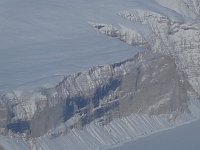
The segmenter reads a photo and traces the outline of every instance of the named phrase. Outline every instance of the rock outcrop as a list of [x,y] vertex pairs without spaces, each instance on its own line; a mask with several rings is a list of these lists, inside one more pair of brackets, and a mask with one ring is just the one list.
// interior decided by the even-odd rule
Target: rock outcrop
[[[93,126],[94,122],[103,127],[105,126],[106,137],[112,136],[116,138],[110,140],[112,144],[119,141],[120,132],[127,136],[128,132],[123,127],[129,126],[133,133],[137,133],[136,136],[142,136],[138,133],[150,133],[154,131],[179,125],[190,119],[198,118],[200,107],[200,37],[199,0],[176,0],[176,2],[181,8],[171,6],[164,0],[156,0],[151,3],[156,10],[140,8],[116,12],[119,18],[128,21],[129,24],[110,25],[105,23],[89,23],[93,28],[101,33],[119,40],[133,46],[142,47],[144,51],[125,61],[108,65],[98,66],[92,68],[87,71],[67,76],[55,87],[45,88],[30,92],[22,92],[16,91],[3,94],[0,95],[0,132],[4,135],[9,135],[22,137],[30,143],[32,149],[40,149],[43,145],[41,140],[57,137],[61,135],[65,135],[72,132],[74,139],[78,138],[83,145],[84,142],[82,132],[79,136],[77,129],[82,129],[86,128],[87,132],[95,137],[99,147],[109,144],[103,139],[104,135],[96,135],[101,132]],[[96,147],[90,143],[90,149]],[[90,127],[95,130],[88,131]],[[159,8],[164,11],[161,14]],[[182,10],[187,13],[181,14]],[[127,117],[132,115],[131,119]],[[165,116],[164,120],[161,116]],[[140,125],[142,121],[141,129]]]
[[[175,61],[173,57],[155,53],[144,52],[138,54],[132,59],[123,62],[110,65],[95,67],[86,72],[82,72],[71,76],[68,76],[54,88],[44,89],[40,90],[37,94],[42,98],[40,101],[35,101],[36,109],[32,116],[28,115],[26,111],[22,112],[21,116],[30,116],[28,117],[21,117],[15,111],[16,109],[23,110],[23,101],[19,104],[13,104],[14,100],[10,99],[11,104],[6,104],[12,108],[7,107],[1,110],[2,126],[3,127],[16,133],[26,133],[34,137],[42,136],[50,130],[55,128],[62,123],[66,122],[71,118],[76,116],[77,120],[68,128],[81,128],[93,121],[104,116],[104,120],[101,120],[102,124],[107,124],[115,118],[129,115],[133,113],[139,113],[152,115],[167,114],[175,113],[174,115],[185,112],[189,112],[187,104],[190,98],[187,94],[187,92],[195,92],[187,80],[187,76],[182,72],[178,71]],[[3,99],[9,99],[6,95]],[[13,97],[12,98],[20,99],[20,97]],[[36,93],[32,95],[33,98]]]

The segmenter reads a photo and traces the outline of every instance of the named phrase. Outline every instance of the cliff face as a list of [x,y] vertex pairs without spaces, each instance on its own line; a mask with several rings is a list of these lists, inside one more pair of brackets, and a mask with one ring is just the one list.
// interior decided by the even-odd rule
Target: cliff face
[[[174,115],[188,111],[187,102],[189,99],[187,92],[194,92],[187,80],[187,76],[183,72],[179,72],[175,63],[175,58],[161,54],[155,54],[147,52],[144,52],[137,55],[132,59],[123,62],[105,66],[98,66],[93,68],[86,72],[79,73],[71,76],[68,76],[54,88],[44,89],[37,93],[41,99],[40,101],[35,101],[35,111],[31,114],[25,111],[17,112],[16,109],[20,110],[24,110],[24,106],[23,102],[19,104],[6,104],[13,107],[4,108],[1,113],[2,117],[1,122],[2,127],[12,130],[14,132],[27,133],[34,137],[42,136],[51,129],[55,128],[62,123],[67,122],[70,118],[75,117],[77,118],[75,122],[69,126],[67,130],[71,128],[81,128],[93,121],[104,116],[104,120],[100,120],[102,124],[106,124],[110,122],[115,118],[129,115],[133,113],[139,113],[152,115],[167,114],[175,113]],[[30,116],[28,117],[21,117],[23,116]]]
[[[52,89],[46,89],[43,93],[47,100],[46,104],[42,110],[37,110],[30,123],[31,127],[30,129],[33,136],[37,136],[44,133],[50,129],[55,127],[61,123],[66,121],[72,117],[76,116],[78,118],[75,123],[70,126],[70,128],[77,127],[82,127],[88,124],[95,119],[105,116],[102,122],[104,124],[109,122],[114,118],[129,115],[132,113],[144,113],[157,115],[175,112],[181,112],[188,111],[187,106],[187,102],[189,99],[186,92],[190,90],[189,85],[182,74],[176,71],[176,65],[174,59],[167,56],[161,55],[140,54],[133,59],[117,64],[93,68],[87,72],[77,74],[72,77],[66,77],[59,85]],[[52,101],[54,104],[50,105]]]

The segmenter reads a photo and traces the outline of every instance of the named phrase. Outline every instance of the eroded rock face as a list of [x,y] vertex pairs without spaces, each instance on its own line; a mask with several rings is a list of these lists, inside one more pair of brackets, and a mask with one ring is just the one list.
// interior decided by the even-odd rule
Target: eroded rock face
[[[184,18],[184,14],[175,13],[170,15],[171,11],[163,14],[159,13],[155,11],[149,11],[141,9],[125,10],[118,13],[118,15],[126,20],[131,21],[133,25],[135,22],[140,24],[143,31],[127,26],[121,26],[117,27],[109,25],[104,23],[101,28],[97,28],[102,24],[92,24],[94,28],[105,35],[120,39],[128,44],[135,46],[139,46],[145,48],[146,50],[150,50],[154,53],[162,53],[174,57],[176,65],[178,69],[186,74],[190,83],[198,94],[200,90],[200,58],[200,47],[199,43],[200,39],[200,27],[198,10],[199,6],[199,1],[186,1],[188,0],[182,1],[176,0],[178,1],[173,1],[173,4],[180,6],[184,5],[187,6],[187,10],[183,10],[192,18]],[[164,0],[157,0],[162,4],[172,9],[173,5],[166,5],[171,3]],[[191,14],[190,13],[194,11],[198,12]],[[182,8],[175,7],[180,10],[182,10]],[[193,14],[195,19],[195,20],[192,19]]]
[[[169,57],[161,56],[157,56],[151,60],[147,60],[148,63],[142,64],[137,68],[125,76],[121,88],[125,95],[123,99],[120,101],[121,103],[120,107],[123,112],[127,113],[127,109],[129,109],[130,113],[134,112],[135,113],[144,113],[157,115],[164,114],[176,111],[178,112],[182,112],[187,110],[187,106],[186,104],[189,99],[187,95],[187,91],[188,91],[190,87],[185,78],[182,74],[176,71],[176,65],[174,59]],[[130,80],[133,76],[134,72],[136,72],[135,79]]]
[[123,62],[105,66],[98,66],[93,68],[86,72],[80,73],[67,77],[60,83],[56,87],[48,89],[42,89],[40,92],[42,98],[43,96],[43,101],[35,102],[36,110],[31,117],[25,113],[21,116],[29,116],[17,120],[12,118],[17,118],[13,108],[8,109],[13,116],[6,114],[3,110],[1,114],[5,119],[10,118],[9,121],[4,122],[6,128],[15,132],[23,133],[25,132],[31,134],[31,136],[36,137],[43,135],[51,129],[55,128],[62,123],[69,122],[67,121],[74,117],[77,119],[68,128],[81,128],[96,119],[105,116],[101,121],[103,125],[109,122],[114,118],[130,115],[132,113],[143,113],[151,115],[168,114],[172,112],[180,113],[183,112],[188,111],[187,105],[188,97],[187,92],[193,90],[187,80],[187,76],[185,76],[183,72],[178,71],[175,62],[175,58],[161,54],[155,54],[147,52],[144,52],[139,54],[132,59]]

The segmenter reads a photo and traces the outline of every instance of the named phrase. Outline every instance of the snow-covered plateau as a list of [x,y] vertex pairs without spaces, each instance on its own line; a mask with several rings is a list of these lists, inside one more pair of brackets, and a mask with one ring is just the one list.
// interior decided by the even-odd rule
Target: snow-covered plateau
[[145,136],[165,130],[171,129],[196,120],[200,119],[200,0],[88,0],[42,0],[38,1],[28,0],[0,0],[0,17],[1,21],[0,28],[0,111],[0,150],[80,150],[110,149],[128,141],[135,140]]

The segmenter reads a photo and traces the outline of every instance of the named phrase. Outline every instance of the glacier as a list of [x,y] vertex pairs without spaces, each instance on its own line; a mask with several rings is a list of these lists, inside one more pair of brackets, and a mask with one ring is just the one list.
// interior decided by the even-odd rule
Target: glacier
[[0,2],[2,20],[1,31],[2,35],[0,55],[0,65],[1,69],[0,76],[0,149],[6,150],[15,149],[47,150],[64,149],[76,150],[81,149],[89,150],[100,149],[110,149],[128,141],[133,141],[151,134],[170,129],[198,120],[200,116],[200,44],[200,0],[151,0],[147,1],[143,0],[123,1],[118,0],[88,1],[78,0],[60,1],[50,0],[32,1],[18,0],[14,2],[10,0]]
[[[95,65],[100,65],[112,63],[125,60],[137,53],[140,49],[125,45],[112,38],[106,38],[102,35],[96,33],[88,24],[88,22],[100,19],[103,21],[110,20],[114,23],[117,18],[115,20],[115,9],[121,9],[116,3],[116,7],[104,5],[102,12],[101,5],[105,3],[96,1],[95,3],[80,1],[69,1],[59,0],[59,2],[52,0],[33,1],[19,0],[15,1],[9,0],[2,0],[0,5],[1,9],[1,20],[2,24],[0,29],[1,33],[0,48],[0,91],[7,91],[19,89],[34,89],[40,87],[48,87],[56,84],[64,78],[64,76],[77,72],[86,70]],[[95,12],[99,9],[99,13]]]

